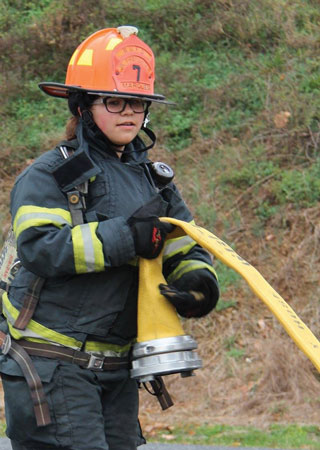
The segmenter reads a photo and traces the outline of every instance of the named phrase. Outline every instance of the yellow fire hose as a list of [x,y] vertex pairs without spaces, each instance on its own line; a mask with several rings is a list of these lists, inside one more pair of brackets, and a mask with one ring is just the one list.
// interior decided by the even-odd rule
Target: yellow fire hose
[[[312,362],[320,373],[320,343],[310,330],[285,301],[268,283],[257,270],[241,257],[229,246],[209,231],[196,225],[168,217],[160,219],[177,226],[173,233],[175,237],[187,234],[200,245],[228,266],[240,274],[246,281],[252,290],[267,306],[279,321],[296,344]],[[162,272],[162,254],[157,259],[153,260],[140,259],[139,272],[138,328],[138,342],[142,342],[166,337],[185,335],[174,307],[159,293],[158,284],[165,282]]]
[[140,258],[139,269],[138,315],[138,333],[137,342],[143,342],[151,340],[183,335],[185,334],[175,309],[173,305],[163,296],[161,295],[158,287],[160,283],[166,283],[162,273],[162,253],[158,258],[150,260]]

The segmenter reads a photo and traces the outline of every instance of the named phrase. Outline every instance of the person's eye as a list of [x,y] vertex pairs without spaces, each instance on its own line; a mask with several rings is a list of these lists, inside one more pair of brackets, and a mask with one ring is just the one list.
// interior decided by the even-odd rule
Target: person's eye
[[142,111],[144,108],[144,102],[140,100],[133,100],[131,104],[134,109]]
[[113,100],[108,100],[108,106],[115,107],[119,106],[120,104],[121,106],[121,101],[117,99],[111,99]]

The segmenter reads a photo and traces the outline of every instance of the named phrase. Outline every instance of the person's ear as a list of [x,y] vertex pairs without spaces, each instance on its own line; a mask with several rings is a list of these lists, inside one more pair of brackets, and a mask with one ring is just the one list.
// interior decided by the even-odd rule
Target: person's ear
[[80,117],[82,117],[82,113],[80,107],[78,106],[77,110]]

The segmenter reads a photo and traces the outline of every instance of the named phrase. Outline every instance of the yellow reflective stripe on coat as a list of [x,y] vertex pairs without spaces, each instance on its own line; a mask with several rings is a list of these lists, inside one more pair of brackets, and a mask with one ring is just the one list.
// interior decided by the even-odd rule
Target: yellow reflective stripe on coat
[[133,342],[123,346],[112,344],[106,342],[92,341],[86,341],[85,344],[84,351],[90,353],[100,354],[104,356],[108,356],[119,357],[127,356],[132,346]]
[[13,229],[16,239],[25,230],[31,227],[35,227],[47,225],[53,225],[60,228],[64,225],[72,225],[71,215],[69,211],[59,208],[45,208],[32,205],[26,205],[20,207],[17,212],[14,219],[13,225]]
[[77,225],[71,230],[74,253],[74,261],[77,274],[93,272],[99,272],[104,270],[104,258],[102,242],[98,238],[96,234],[96,230],[99,222],[90,222],[92,223]]
[[168,239],[165,244],[163,255],[163,260],[165,261],[175,255],[179,253],[186,254],[197,244],[195,241],[188,236],[185,236],[176,238],[170,239]]
[[312,362],[320,373],[320,343],[311,331],[297,315],[294,311],[285,301],[268,283],[257,270],[241,257],[230,247],[212,233],[201,227],[178,220],[166,217],[160,219],[173,224],[180,228],[200,245],[205,248],[224,263],[239,273],[246,281],[252,290],[267,306],[279,321],[296,344]]
[[31,319],[28,326],[25,330],[18,330],[12,326],[18,316],[19,310],[12,305],[10,301],[6,292],[2,295],[3,305],[3,313],[7,320],[10,332],[13,338],[18,340],[22,338],[38,342],[46,341],[52,343],[58,344],[72,348],[76,349],[80,349],[82,346],[82,342],[75,339],[52,330]]
[[178,264],[178,265],[173,272],[169,275],[168,280],[169,283],[175,280],[178,280],[183,275],[191,271],[193,271],[199,269],[206,269],[213,273],[216,278],[218,278],[216,273],[213,267],[210,265],[202,261],[194,260],[185,260]]

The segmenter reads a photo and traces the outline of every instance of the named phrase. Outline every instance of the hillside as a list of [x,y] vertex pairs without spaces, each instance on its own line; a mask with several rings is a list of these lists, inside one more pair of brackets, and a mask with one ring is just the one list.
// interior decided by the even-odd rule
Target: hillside
[[[177,183],[197,222],[224,240],[255,267],[292,307],[318,338],[320,318],[320,115],[320,8],[318,0],[282,0],[278,1],[238,0],[144,0],[133,2],[126,0],[81,0],[71,4],[66,0],[3,0],[0,6],[0,118],[1,156],[0,175],[0,221],[3,238],[9,225],[8,203],[10,190],[15,177],[33,158],[55,145],[63,135],[67,113],[64,101],[45,96],[36,85],[42,81],[64,82],[66,66],[75,47],[92,32],[100,28],[128,24],[137,26],[141,37],[152,47],[156,56],[156,92],[163,94],[176,103],[175,107],[154,106],[152,110],[150,126],[158,136],[157,145],[150,155],[153,160],[163,160],[175,168]],[[177,422],[251,424],[262,427],[274,422],[319,424],[320,414],[319,375],[305,356],[294,344],[266,307],[252,293],[243,280],[220,262],[216,262],[222,293],[217,310],[204,319],[184,321],[185,331],[196,337],[205,367],[190,379],[169,376],[168,387],[174,398],[175,407],[163,414],[153,398],[142,391],[141,419],[143,423],[173,423]]]

